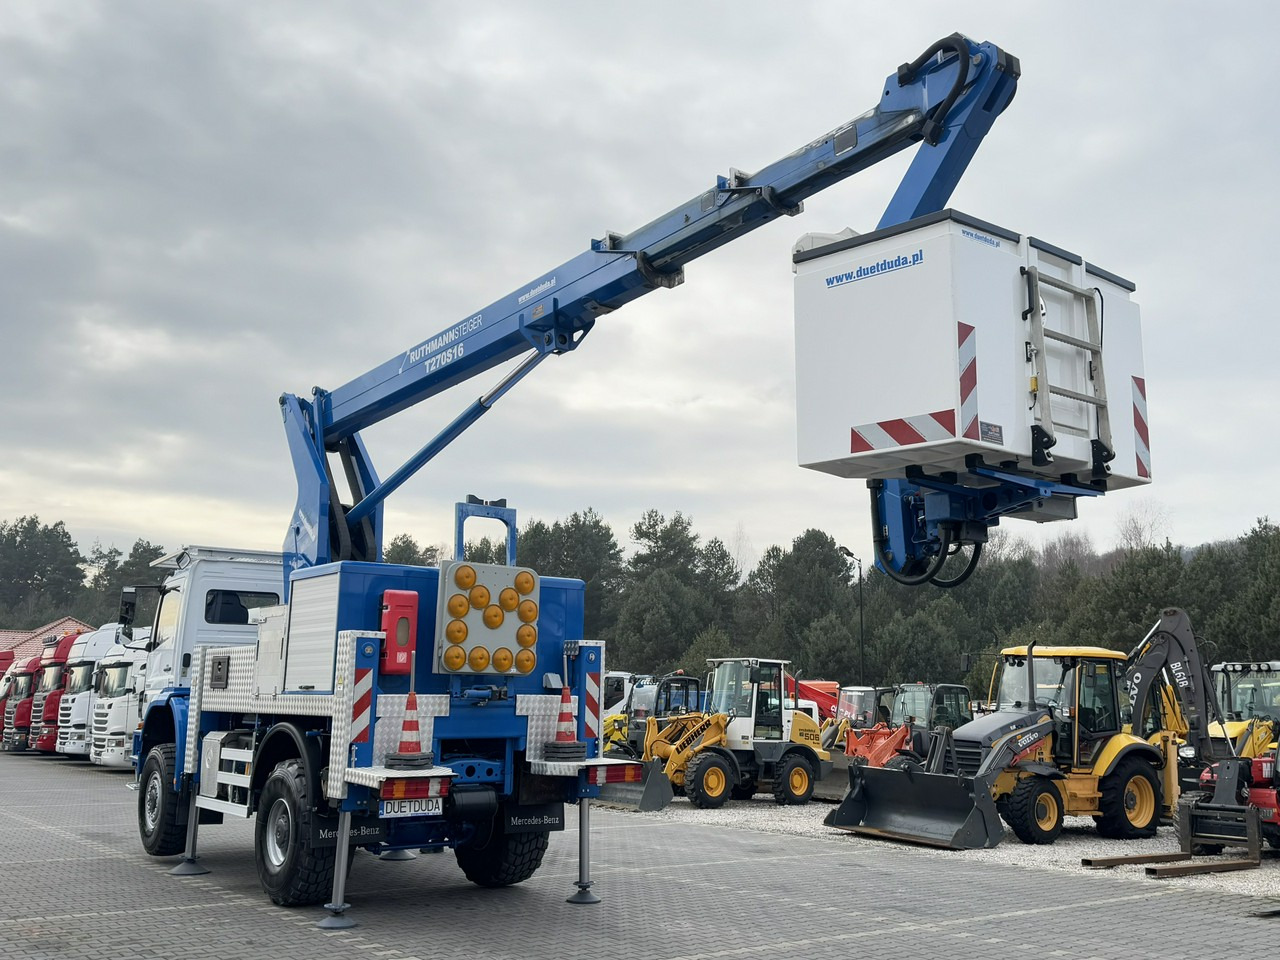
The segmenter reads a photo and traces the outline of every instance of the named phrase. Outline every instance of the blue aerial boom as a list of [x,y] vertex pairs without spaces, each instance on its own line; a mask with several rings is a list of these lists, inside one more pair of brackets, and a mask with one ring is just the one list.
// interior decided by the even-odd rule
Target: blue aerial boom
[[[1013,98],[1020,73],[1019,60],[990,43],[977,43],[957,34],[939,41],[886,79],[879,102],[866,112],[752,174],[731,169],[715,186],[628,234],[611,233],[592,242],[589,249],[333,391],[316,388],[309,402],[289,393],[279,399],[298,483],[298,500],[283,546],[287,571],[336,560],[380,560],[383,500],[485,413],[509,389],[549,355],[573,351],[600,317],[655,289],[679,286],[687,263],[779,217],[800,213],[804,199],[916,143],[922,144],[878,225],[885,228],[943,208],[991,124]],[[978,547],[1012,499],[1044,496],[1044,491],[1017,478],[984,478],[983,498],[961,487],[948,491],[943,515],[898,509],[921,499],[919,489],[904,478],[873,488],[878,560],[889,574],[917,580],[963,543]],[[360,436],[360,430],[491,368],[523,355],[522,362],[388,477],[379,480]],[[341,464],[352,503],[344,503],[337,491],[329,453]],[[991,497],[993,482],[1007,485],[1011,496]]]

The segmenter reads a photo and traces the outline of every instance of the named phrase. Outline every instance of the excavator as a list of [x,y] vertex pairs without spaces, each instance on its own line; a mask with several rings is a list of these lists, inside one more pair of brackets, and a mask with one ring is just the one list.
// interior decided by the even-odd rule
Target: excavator
[[849,766],[850,785],[843,801],[824,821],[827,825],[860,834],[955,849],[994,848],[1004,837],[1002,821],[1026,844],[1048,844],[1059,836],[1065,815],[1092,817],[1101,836],[1123,839],[1153,836],[1162,817],[1173,817],[1179,798],[1178,757],[1181,742],[1205,762],[1215,754],[1209,731],[1210,719],[1222,721],[1188,616],[1171,607],[1129,655],[1103,648],[1029,645],[1003,649],[993,682],[996,711],[953,730],[935,733],[924,766],[901,769]]

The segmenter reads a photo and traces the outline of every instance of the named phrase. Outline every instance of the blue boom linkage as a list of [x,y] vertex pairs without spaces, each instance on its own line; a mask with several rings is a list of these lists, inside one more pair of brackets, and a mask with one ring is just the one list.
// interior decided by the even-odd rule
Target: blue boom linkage
[[[713,187],[635,231],[594,240],[588,250],[332,392],[316,388],[310,402],[288,393],[279,399],[298,483],[298,501],[283,546],[287,570],[340,560],[380,560],[384,499],[455,439],[548,355],[573,351],[600,317],[651,291],[682,284],[684,265],[778,217],[799,214],[804,199],[914,144],[922,144],[878,225],[882,229],[943,208],[990,126],[1013,98],[1020,72],[1018,60],[990,43],[977,43],[957,34],[939,41],[887,79],[878,105],[754,174],[732,170]],[[907,479],[885,481],[872,491],[878,565],[897,579],[916,583],[934,579],[947,554],[966,544],[974,545],[974,560],[988,529],[1013,502],[1048,495],[1019,477],[999,478],[996,496],[988,478],[981,492],[961,487],[925,494]],[[382,481],[375,472],[358,431],[469,378],[523,354],[524,358],[503,380],[465,409],[430,442]],[[329,453],[341,464],[353,503],[345,505],[336,491]]]

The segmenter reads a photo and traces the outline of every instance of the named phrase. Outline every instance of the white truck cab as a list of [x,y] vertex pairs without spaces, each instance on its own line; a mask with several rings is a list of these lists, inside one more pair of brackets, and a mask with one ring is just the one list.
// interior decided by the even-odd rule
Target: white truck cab
[[72,646],[68,656],[63,694],[59,705],[57,742],[56,751],[61,754],[88,757],[90,750],[92,706],[95,695],[95,676],[98,663],[107,652],[117,645],[119,623],[110,623],[90,632],[81,634]]
[[116,644],[102,658],[97,668],[92,708],[91,749],[90,758],[93,763],[114,768],[131,769],[132,734],[139,720],[139,694],[145,678],[146,654],[145,645],[151,630],[135,630],[133,639],[128,645]]
[[283,579],[281,555],[277,552],[232,549],[202,546],[189,546],[154,561],[151,566],[173,571],[165,579],[155,617],[146,666],[144,703],[150,702],[168,689],[188,687],[194,650],[199,646],[252,644],[257,640],[257,626],[250,622],[249,610],[279,605]]

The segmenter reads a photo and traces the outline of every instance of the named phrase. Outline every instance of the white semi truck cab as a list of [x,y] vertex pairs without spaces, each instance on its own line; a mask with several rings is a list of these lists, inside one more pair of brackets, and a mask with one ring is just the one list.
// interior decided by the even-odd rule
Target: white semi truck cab
[[60,754],[88,757],[90,749],[90,725],[93,709],[95,675],[98,664],[102,657],[116,645],[119,623],[109,623],[94,631],[80,635],[72,646],[68,658],[62,698],[59,705],[56,750]]
[[104,655],[97,668],[91,712],[92,721],[90,758],[93,763],[114,768],[131,768],[132,735],[138,724],[140,695],[145,676],[146,657],[145,644],[151,633],[148,629],[135,631],[130,645],[116,644]]

